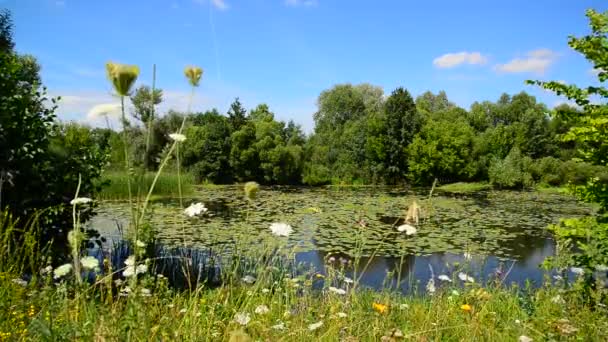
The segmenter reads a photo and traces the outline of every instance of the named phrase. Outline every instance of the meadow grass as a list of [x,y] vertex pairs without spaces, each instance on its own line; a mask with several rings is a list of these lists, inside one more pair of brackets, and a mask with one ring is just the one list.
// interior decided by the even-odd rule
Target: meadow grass
[[439,191],[453,193],[470,193],[487,190],[492,190],[492,185],[487,183],[471,182],[458,182],[456,183],[447,184],[437,187],[438,192]]
[[[109,182],[108,185],[103,187],[101,192],[97,195],[97,199],[102,200],[119,200],[128,199],[129,194],[127,184],[127,177],[125,173],[121,171],[108,171],[103,174],[102,179],[103,182]],[[178,184],[178,178],[176,173],[167,172],[160,174],[152,194],[155,198],[164,197],[179,197]],[[140,198],[144,198],[154,179],[155,173],[148,172],[142,178],[132,177],[132,184],[134,195],[137,194],[137,188],[141,189],[140,194]],[[185,197],[193,193],[195,181],[193,175],[186,173],[181,175],[182,192]]]

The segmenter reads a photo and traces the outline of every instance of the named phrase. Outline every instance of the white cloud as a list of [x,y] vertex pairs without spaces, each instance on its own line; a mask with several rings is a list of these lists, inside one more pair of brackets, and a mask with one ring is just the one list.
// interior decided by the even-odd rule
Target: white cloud
[[306,7],[310,7],[318,5],[316,0],[285,0],[285,4],[286,6],[297,7],[301,6]]
[[487,58],[478,52],[458,52],[456,53],[448,53],[434,59],[433,62],[434,66],[440,68],[452,68],[462,64],[478,65],[482,65],[487,63]]
[[121,107],[119,103],[108,103],[104,104],[99,104],[92,107],[88,112],[86,118],[87,121],[93,121],[103,117],[103,116],[114,117],[118,117],[121,113]]
[[505,64],[499,64],[495,66],[495,70],[502,73],[533,73],[541,76],[558,58],[558,54],[552,50],[546,49],[539,49],[528,52],[525,57],[519,58],[515,58]]

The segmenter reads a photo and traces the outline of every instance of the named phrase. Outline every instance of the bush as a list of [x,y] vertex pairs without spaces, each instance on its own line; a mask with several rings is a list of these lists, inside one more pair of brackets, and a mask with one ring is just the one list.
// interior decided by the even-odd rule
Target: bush
[[529,188],[533,186],[534,182],[532,171],[534,161],[529,156],[522,156],[521,151],[515,146],[504,159],[494,159],[491,163],[488,171],[490,183],[496,187],[508,189],[523,188]]

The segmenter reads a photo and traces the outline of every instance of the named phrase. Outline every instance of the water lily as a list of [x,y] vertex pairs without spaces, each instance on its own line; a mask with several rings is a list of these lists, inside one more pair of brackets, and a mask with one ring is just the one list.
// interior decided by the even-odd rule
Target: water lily
[[247,313],[237,313],[234,318],[234,321],[239,324],[243,326],[245,326],[250,322],[251,318],[249,314]]
[[288,224],[284,223],[272,223],[270,226],[270,230],[274,235],[282,237],[286,237],[290,235],[293,231],[292,227]]
[[189,82],[192,86],[197,87],[203,74],[203,69],[199,67],[195,66],[188,66],[184,69],[184,73]]
[[72,268],[72,264],[68,264],[65,264],[58,267],[54,270],[54,278],[57,279],[61,278],[65,276],[71,272]]
[[83,268],[89,270],[94,270],[99,268],[99,260],[96,258],[92,256],[88,256],[81,258],[80,262]]
[[318,329],[323,326],[323,321],[319,321],[319,322],[311,324],[308,326],[308,330],[310,331],[314,331]]
[[186,140],[186,136],[182,134],[178,133],[171,133],[173,134],[169,134],[169,138],[177,142],[184,142]]
[[203,205],[205,204],[198,202],[200,203],[194,203],[187,207],[184,211],[185,214],[190,217],[194,217],[206,212],[209,210]]
[[260,305],[256,307],[254,311],[256,314],[260,314],[261,315],[266,314],[271,310],[265,305]]
[[452,279],[448,276],[444,274],[440,275],[438,277],[439,280],[447,282],[452,282]]
[[461,271],[458,275],[458,278],[462,281],[467,282],[471,282],[471,283],[475,282],[474,278],[469,276],[466,274],[462,272]]
[[405,234],[409,236],[417,233],[417,228],[408,224],[405,224],[398,226],[397,229],[399,232],[405,232]]
[[347,292],[343,289],[341,289],[334,287],[329,287],[329,291],[339,295],[345,295],[346,293]]
[[85,204],[89,203],[93,201],[91,198],[83,197],[79,197],[71,200],[70,203],[72,205],[78,205]]

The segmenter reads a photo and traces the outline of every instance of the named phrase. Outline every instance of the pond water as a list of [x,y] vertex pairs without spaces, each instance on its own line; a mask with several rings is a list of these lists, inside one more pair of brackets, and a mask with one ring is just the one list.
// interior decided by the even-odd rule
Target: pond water
[[[349,263],[355,254],[361,256],[356,272],[361,275],[361,284],[374,288],[396,285],[398,275],[400,290],[407,291],[418,283],[426,284],[432,272],[451,276],[462,270],[479,281],[487,280],[497,273],[506,276],[504,283],[517,283],[523,286],[528,281],[539,286],[545,274],[539,267],[540,263],[555,252],[555,243],[545,228],[562,218],[583,216],[593,213],[592,208],[567,195],[529,192],[495,191],[477,193],[469,195],[456,195],[436,193],[429,199],[428,189],[410,190],[399,188],[263,188],[255,202],[250,204],[244,197],[241,186],[199,188],[194,195],[184,201],[185,206],[195,202],[203,202],[209,209],[208,214],[200,218],[186,218],[177,200],[156,201],[151,207],[150,219],[161,242],[167,245],[187,245],[201,248],[230,244],[241,239],[249,241],[254,247],[272,239],[281,241],[296,251],[296,261],[310,264],[323,273],[330,264]],[[109,239],[119,239],[117,226],[126,224],[128,217],[128,208],[124,202],[103,202],[90,225]],[[415,199],[423,209],[417,234],[410,236],[397,232],[396,226],[402,223],[407,207]],[[268,227],[273,222],[287,222],[295,230],[287,239],[272,236]],[[352,275],[354,269],[347,267],[347,275]]]

